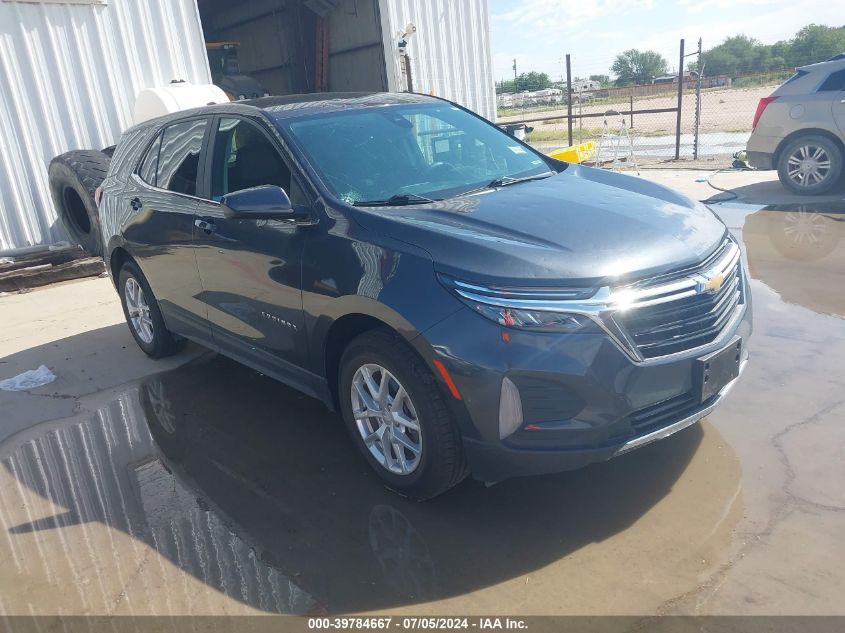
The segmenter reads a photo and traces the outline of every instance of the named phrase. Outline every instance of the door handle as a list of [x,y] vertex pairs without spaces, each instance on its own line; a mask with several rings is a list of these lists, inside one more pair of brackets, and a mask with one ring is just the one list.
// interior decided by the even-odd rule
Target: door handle
[[205,219],[195,219],[194,225],[198,228],[202,230],[207,234],[213,233],[217,228],[213,221]]
[[141,202],[140,198],[136,197],[135,197],[130,200],[131,207],[132,209],[136,211],[140,210],[143,206],[142,202]]

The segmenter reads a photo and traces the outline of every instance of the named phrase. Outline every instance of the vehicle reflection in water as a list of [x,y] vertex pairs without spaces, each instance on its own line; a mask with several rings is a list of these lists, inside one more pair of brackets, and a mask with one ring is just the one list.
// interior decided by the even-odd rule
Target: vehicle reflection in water
[[751,277],[761,281],[777,292],[784,301],[806,307],[818,313],[845,316],[845,209],[845,204],[802,204],[765,207],[745,217],[742,234],[746,249]]
[[[116,599],[131,613],[219,612],[212,604],[196,604],[196,580],[251,608],[282,613],[367,611],[461,595],[539,570],[589,544],[600,542],[632,526],[673,488],[703,440],[699,426],[615,460],[569,474],[508,481],[489,488],[470,480],[441,498],[423,504],[405,500],[384,489],[354,450],[341,423],[317,402],[220,356],[209,356],[128,390],[90,419],[41,424],[0,444],[0,515],[14,567],[6,569],[4,585],[21,587],[5,597],[19,608],[34,595],[29,608],[39,609],[36,590],[27,590],[26,577],[34,570],[62,589],[62,602],[91,613],[111,612]],[[722,514],[729,494],[736,496],[738,471],[717,486],[710,472],[686,477],[684,486],[706,486],[707,495],[679,493],[663,519],[670,537],[702,507],[708,507],[700,531],[712,533],[708,518]],[[666,542],[654,543],[654,522],[639,537],[657,560],[664,556]],[[677,546],[680,551],[702,535],[683,534]],[[132,537],[128,546],[115,529]],[[693,554],[695,574],[702,557]]]

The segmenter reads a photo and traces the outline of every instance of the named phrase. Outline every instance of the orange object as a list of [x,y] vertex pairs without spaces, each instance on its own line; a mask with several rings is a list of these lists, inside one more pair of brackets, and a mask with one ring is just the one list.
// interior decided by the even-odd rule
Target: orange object
[[461,396],[451,376],[443,363],[438,359],[433,359],[433,363],[440,374],[446,383],[451,395],[457,400],[462,400]]

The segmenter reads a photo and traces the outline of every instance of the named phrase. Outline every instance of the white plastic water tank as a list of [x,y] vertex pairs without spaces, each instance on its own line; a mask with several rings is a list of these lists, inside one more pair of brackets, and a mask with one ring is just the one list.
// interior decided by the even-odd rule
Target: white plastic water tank
[[138,94],[135,102],[133,119],[136,124],[171,113],[212,104],[229,102],[227,95],[217,86],[210,84],[195,85],[184,81],[175,81],[166,86],[146,89]]

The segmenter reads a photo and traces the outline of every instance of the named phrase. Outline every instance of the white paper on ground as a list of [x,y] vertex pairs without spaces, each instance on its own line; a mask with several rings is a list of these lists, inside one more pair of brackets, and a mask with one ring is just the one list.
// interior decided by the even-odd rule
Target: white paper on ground
[[36,388],[52,382],[57,378],[46,365],[42,365],[34,370],[29,370],[11,378],[0,381],[0,390],[9,391],[22,391]]

